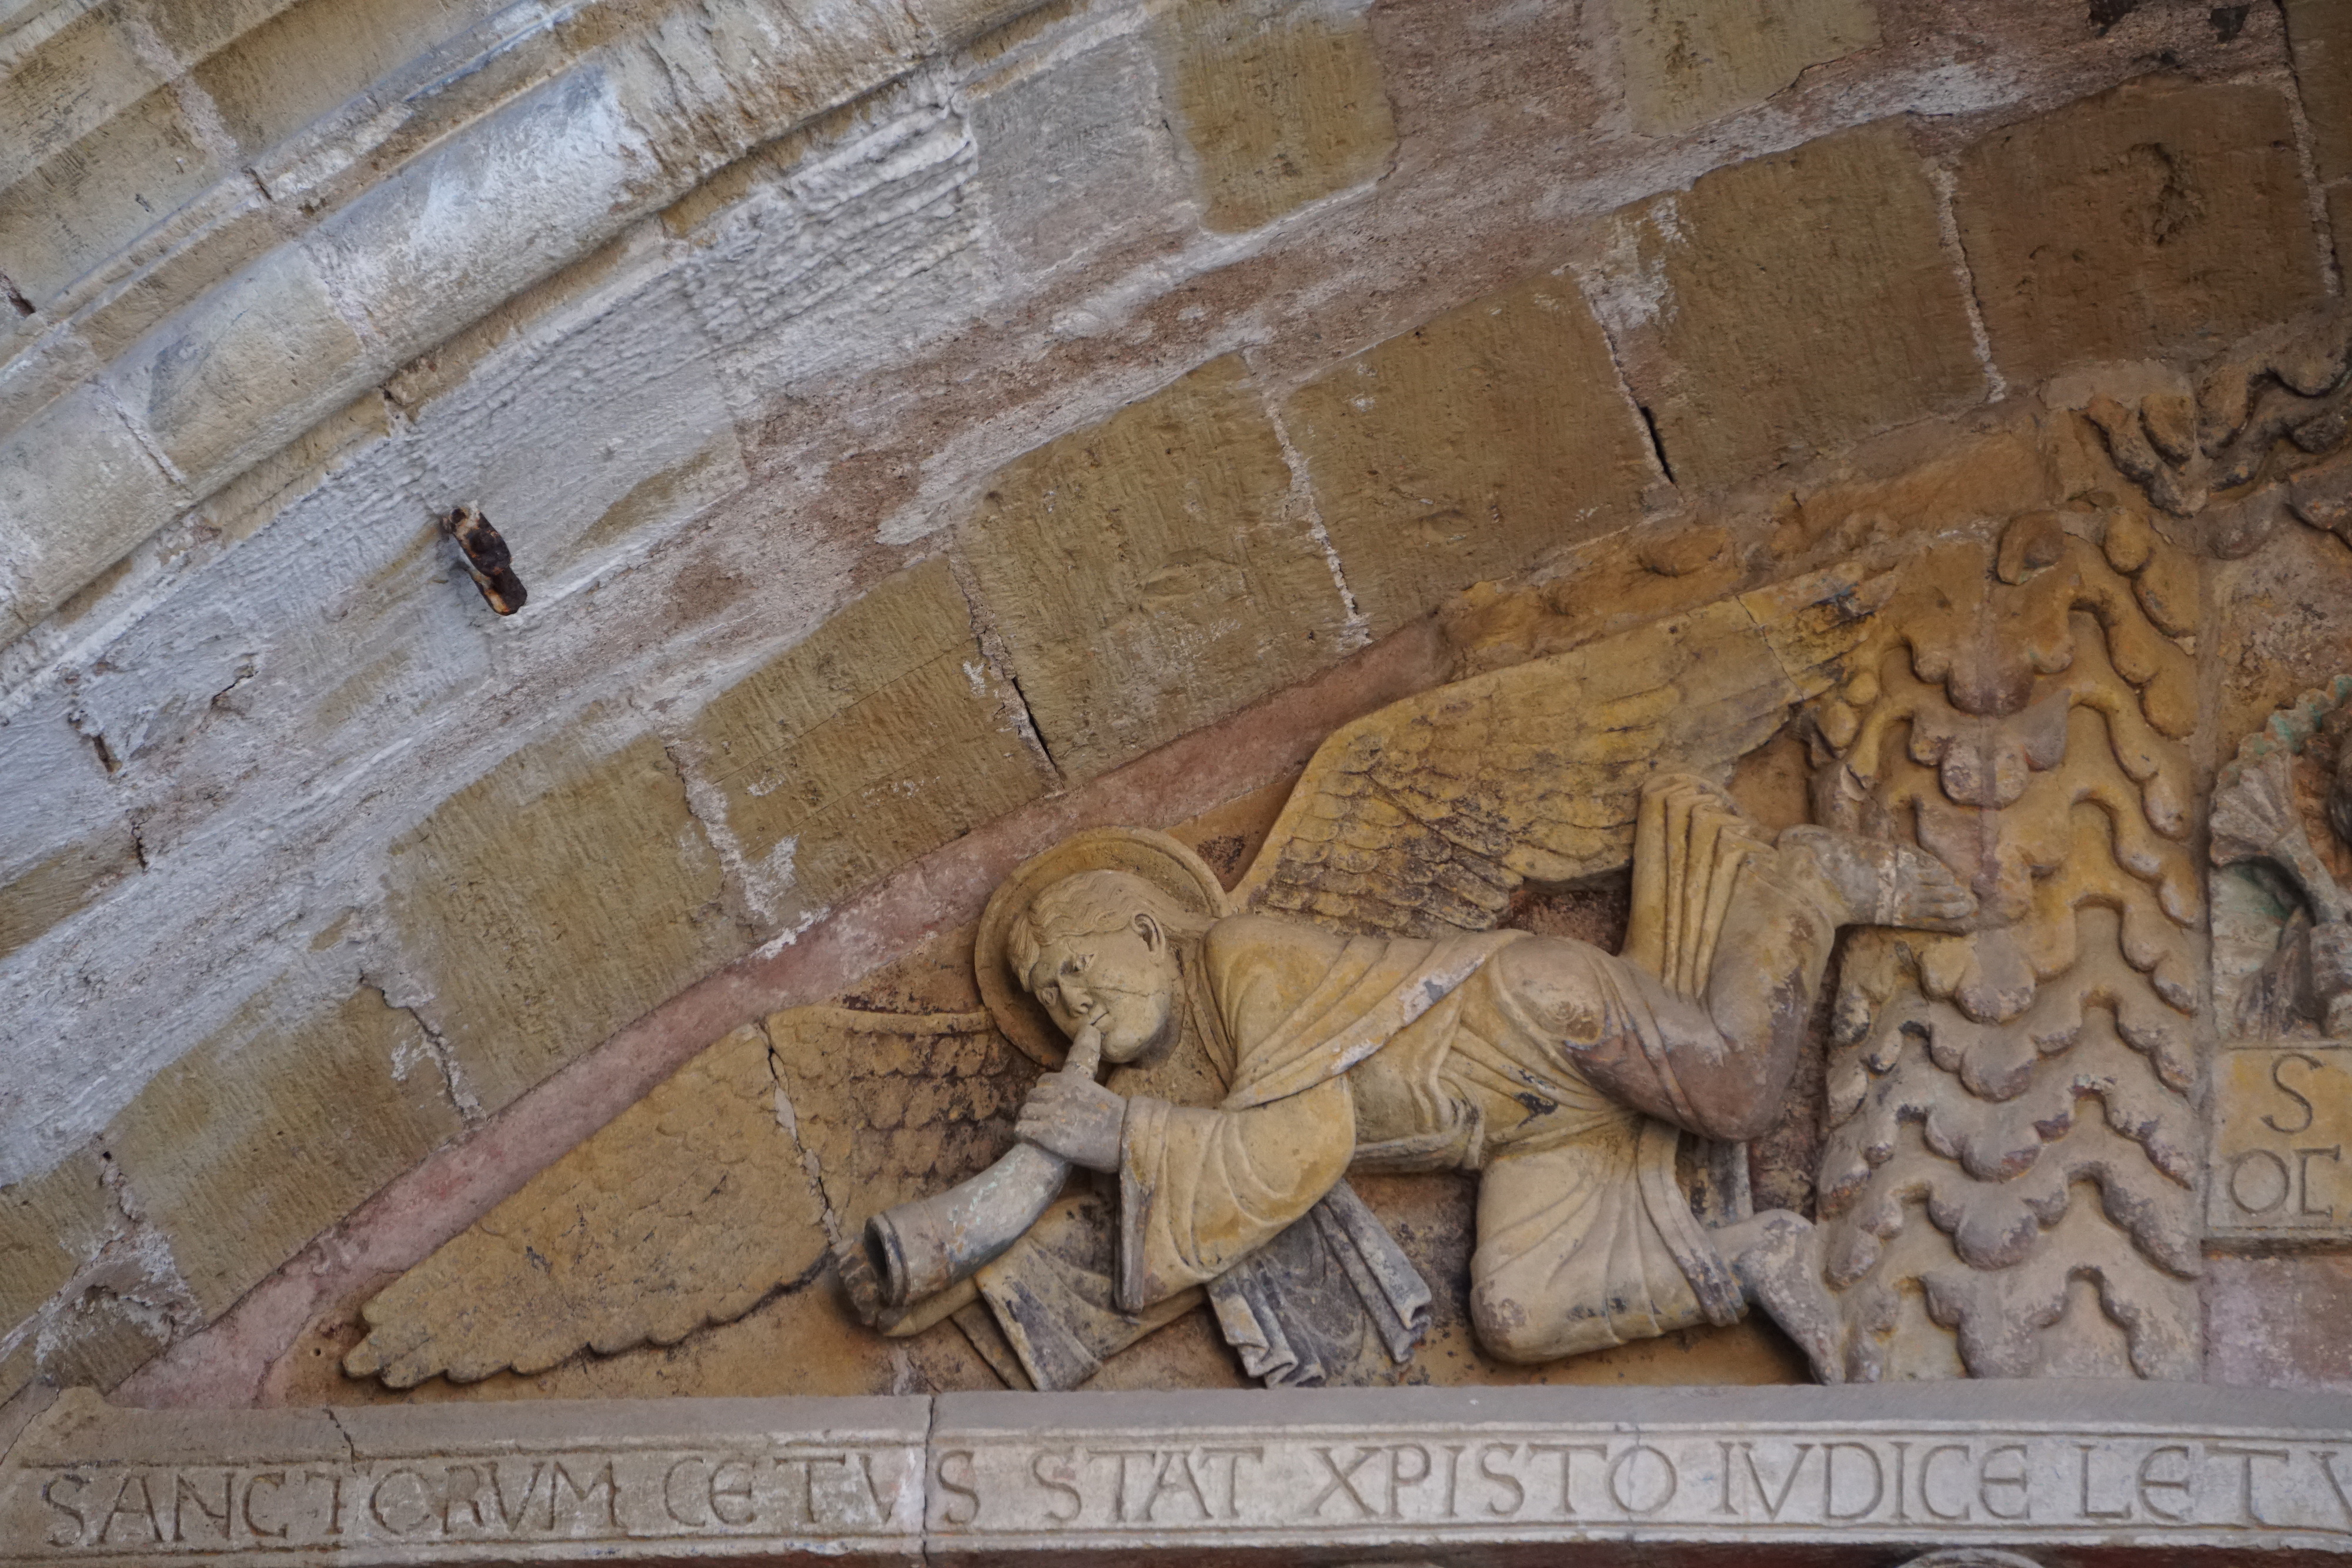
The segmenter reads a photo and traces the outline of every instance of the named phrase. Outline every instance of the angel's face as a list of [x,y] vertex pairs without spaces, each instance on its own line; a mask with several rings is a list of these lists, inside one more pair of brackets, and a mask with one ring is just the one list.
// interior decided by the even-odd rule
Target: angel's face
[[1126,1063],[1171,1040],[1177,1028],[1178,967],[1167,935],[1150,914],[1138,914],[1129,925],[1110,931],[1047,938],[1028,975],[1029,990],[1066,1034],[1073,1037],[1087,1021],[1100,1019],[1105,1061]]

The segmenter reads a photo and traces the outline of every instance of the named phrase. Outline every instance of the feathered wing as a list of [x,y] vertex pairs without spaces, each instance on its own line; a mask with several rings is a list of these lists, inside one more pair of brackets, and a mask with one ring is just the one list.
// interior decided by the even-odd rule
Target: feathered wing
[[1564,883],[1624,865],[1631,854],[1642,779],[1668,768],[1724,783],[1737,759],[1771,737],[1794,704],[1827,691],[1864,631],[1881,586],[1827,572],[1738,597],[1554,655],[1452,684],[1395,704],[1338,731],[1319,747],[1234,897],[1240,906],[1297,915],[1344,933],[1432,936],[1495,927],[1521,882]]
[[365,1305],[369,1335],[344,1358],[347,1372],[406,1388],[439,1373],[464,1383],[506,1369],[536,1374],[587,1348],[608,1354],[645,1343],[673,1344],[698,1327],[736,1320],[780,1287],[814,1277],[826,1256],[825,1202],[792,1109],[825,1074],[882,1072],[939,1060],[959,1077],[964,1057],[1011,1058],[984,1013],[898,1015],[807,1007],[732,1030]]

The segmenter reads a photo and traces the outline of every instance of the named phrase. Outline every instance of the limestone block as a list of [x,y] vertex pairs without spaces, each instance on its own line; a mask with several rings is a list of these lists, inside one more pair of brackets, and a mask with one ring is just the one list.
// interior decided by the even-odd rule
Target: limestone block
[[361,339],[340,313],[316,263],[304,246],[289,245],[269,252],[255,267],[144,339],[109,378],[127,408],[138,415],[171,462],[199,486],[227,477],[240,460],[279,446],[312,422],[311,402],[345,376],[365,351]]
[[1151,60],[1136,38],[1121,37],[1076,57],[982,83],[971,100],[971,132],[978,148],[978,178],[996,235],[1026,267],[1044,270],[1092,252],[1163,230],[1189,206],[1188,183],[1177,166],[1175,147],[1164,121],[1135,111],[1157,90]]
[[[200,234],[175,246],[102,298],[76,314],[75,324],[100,361],[110,362],[122,355],[154,325],[263,255],[281,238],[286,212],[255,190],[234,207],[218,211]],[[217,200],[222,193],[215,187],[209,199]]]
[[207,1316],[217,1316],[258,1279],[462,1125],[428,1040],[412,1015],[388,1006],[380,991],[363,985],[338,999],[320,1000],[288,980],[265,990],[222,1027],[155,1076],[114,1120],[107,1144],[152,1222],[167,1233],[181,1272]]
[[1251,230],[1318,198],[1377,178],[1387,167],[1395,148],[1395,130],[1364,12],[1352,5],[1296,4],[1290,0],[1191,0],[1169,12],[1160,25],[1160,47],[1173,87],[1170,95],[1194,154],[1205,226],[1219,233]]
[[147,6],[147,19],[159,41],[184,62],[203,62],[217,51],[265,24],[292,5],[307,4],[316,9],[332,5],[335,0],[207,0],[199,5],[164,3]]
[[1763,5],[1726,0],[1614,0],[1618,37],[1633,128],[1645,135],[1680,131],[1763,101],[1793,83],[1803,69],[1879,44],[1880,33],[1872,0],[1778,0]]
[[165,1313],[152,1302],[100,1284],[77,1295],[62,1314],[47,1322],[26,1342],[38,1373],[61,1386],[110,1390],[163,1350],[169,1342],[171,1324]]
[[936,559],[887,579],[803,641],[720,695],[696,719],[690,731],[701,773],[718,797],[754,903],[768,920],[814,910],[880,874],[1038,796],[1047,781],[1012,717],[1018,697],[992,679],[972,632],[971,612],[943,561]]
[[7,277],[34,304],[46,307],[75,281],[214,183],[226,172],[188,123],[175,95],[161,89],[148,94],[0,193],[0,252]]
[[448,1042],[468,1089],[493,1110],[693,979],[740,954],[747,936],[724,912],[721,865],[689,811],[683,784],[658,741],[647,737],[604,750],[594,741],[606,715],[593,711],[569,729],[524,748],[444,802],[389,852],[390,915],[409,960],[434,993],[427,1014]]
[[1606,256],[1580,270],[1603,321],[1617,330],[1634,392],[1654,418],[1671,475],[1678,484],[1719,485],[1895,424],[1968,406],[1984,395],[1959,285],[1940,240],[1935,194],[1900,123],[1882,123],[1824,137],[1790,152],[1719,170],[1696,181],[1687,194],[1661,197],[1618,219]]
[[[121,1218],[112,1195],[102,1186],[102,1164],[93,1151],[85,1148],[43,1174],[0,1189],[0,1337],[12,1331],[61,1287],[106,1239]],[[0,1399],[15,1389],[0,1386]]]
[[928,324],[967,321],[975,300],[994,293],[981,228],[981,207],[968,189],[978,167],[977,149],[962,111],[927,96],[878,103],[866,113],[811,132],[796,158],[743,161],[744,185],[720,204],[710,198],[727,181],[715,181],[665,218],[696,240],[699,252],[686,281],[708,333],[729,354],[740,397],[798,396],[810,377],[844,369],[876,350],[877,330],[901,343],[924,332]]
[[215,103],[227,130],[247,155],[263,150],[356,96],[370,85],[497,8],[491,0],[373,0],[359,5],[341,0],[309,0],[285,8],[241,35],[191,72],[194,81]]
[[810,7],[768,0],[712,0],[708,4],[666,13],[614,55],[615,81],[626,113],[678,162],[695,162],[708,173],[765,141],[896,76],[929,42],[924,27],[907,7],[866,0]]
[[[446,491],[477,505],[508,541],[534,604],[544,609],[587,581],[603,560],[583,559],[582,538],[620,508],[605,536],[626,527],[626,514],[663,507],[671,520],[691,508],[693,498],[743,482],[726,393],[679,277],[642,266],[653,225],[644,225],[609,248],[631,254],[606,266],[602,256],[545,280],[389,383],[404,403],[425,463]],[[678,472],[709,453],[712,465],[698,482]]]
[[1277,690],[1341,654],[1346,612],[1322,549],[1291,504],[1291,478],[1274,430],[1234,357],[1216,360],[1093,428],[1066,435],[1018,459],[995,474],[960,541],[1043,741],[1067,777],[1094,774]]
[[97,824],[95,831],[0,881],[0,959],[26,945],[97,898],[105,889],[142,869],[136,839],[127,821],[118,818]]
[[1283,409],[1287,435],[1306,458],[1324,525],[1373,635],[1383,634],[1474,583],[1519,570],[1547,549],[1608,531],[1638,515],[1642,487],[1654,476],[1635,412],[1619,384],[1605,339],[1570,278],[1550,272],[1468,303],[1341,363],[1297,392]]
[[28,346],[8,345],[16,351],[0,365],[0,437],[4,437],[54,401],[98,374],[102,366],[79,332],[63,331],[44,335]]
[[145,537],[174,506],[175,488],[131,433],[110,399],[91,386],[60,400],[0,445],[0,632],[5,632],[8,615],[29,626]]
[[1989,135],[1960,160],[1955,209],[1994,354],[2003,374],[2015,384],[2037,382],[2071,362],[2217,350],[2240,335],[2319,300],[2325,288],[2286,99],[2267,86],[2138,81]]
[[[138,845],[111,782],[112,752],[101,755],[75,723],[79,715],[64,699],[53,697],[26,706],[0,723],[0,960],[34,941],[121,879],[140,870]],[[21,1165],[0,1159],[0,1180],[12,1180],[24,1173]]]
[[163,78],[153,63],[139,56],[116,6],[96,6],[50,33],[0,77],[0,184],[9,184],[101,125],[159,85]]
[[422,350],[478,319],[486,308],[607,240],[625,225],[656,188],[659,162],[643,132],[629,121],[609,73],[589,63],[537,89],[412,163],[320,225],[315,244],[337,292],[364,312],[394,360]]
[[2352,10],[2335,0],[2285,0],[2284,11],[2298,92],[2310,128],[2315,168],[2323,184],[2352,178]]

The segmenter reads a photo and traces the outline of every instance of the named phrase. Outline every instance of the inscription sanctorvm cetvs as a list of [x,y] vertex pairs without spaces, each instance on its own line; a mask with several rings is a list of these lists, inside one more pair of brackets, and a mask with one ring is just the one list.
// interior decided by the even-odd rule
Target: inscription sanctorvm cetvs
[[346,1563],[468,1562],[482,1543],[583,1543],[602,1559],[629,1560],[631,1543],[754,1542],[766,1552],[889,1559],[919,1552],[1370,1542],[1791,1539],[1832,1541],[2166,1542],[2189,1552],[2276,1545],[2352,1552],[2352,1434],[2340,1400],[2242,1391],[2153,1389],[2128,1408],[2079,1383],[2005,1390],[2006,1416],[1911,1388],[1859,1403],[1794,1390],[1675,1397],[1645,1389],[1641,1425],[1606,1418],[1623,1397],[1473,1395],[1286,1396],[1278,1410],[1250,1396],[1050,1400],[1005,1395],[919,1400],[680,1402],[656,1417],[631,1405],[543,1406],[520,1412],[376,1411],[347,1443],[334,1427],[268,1426],[275,1413],[228,1413],[198,1430],[72,1396],[21,1441],[0,1478],[0,1563],[182,1558],[208,1552],[329,1549]]

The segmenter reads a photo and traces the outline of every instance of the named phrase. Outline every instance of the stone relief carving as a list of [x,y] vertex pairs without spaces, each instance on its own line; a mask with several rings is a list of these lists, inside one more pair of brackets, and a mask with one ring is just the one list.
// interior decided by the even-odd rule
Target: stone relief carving
[[2184,743],[2198,721],[2191,663],[2176,640],[2194,629],[2198,572],[2129,508],[2017,517],[1993,548],[1958,544],[1931,552],[1913,569],[1842,686],[1815,708],[1814,819],[1853,831],[1915,840],[1960,873],[1982,911],[1965,936],[1863,931],[1847,945],[1833,1019],[1826,1141],[1819,1182],[1821,1264],[1837,1301],[1843,1371],[1848,1378],[2095,1373],[2188,1378],[2200,1364],[2200,1129],[2195,1109],[2198,877],[2189,852],[2191,773]]
[[[1745,1137],[1776,1115],[1835,930],[1858,922],[1956,930],[1973,901],[1927,854],[1847,830],[1762,833],[1710,782],[1839,679],[1876,593],[1830,573],[1426,693],[1340,730],[1320,748],[1254,867],[1232,894],[1172,840],[1131,831],[1086,834],[1024,865],[993,902],[978,937],[979,977],[997,1030],[1026,1052],[1068,1061],[1029,1097],[1013,1154],[945,1199],[892,1207],[898,1193],[820,1194],[853,1297],[876,1322],[908,1333],[953,1313],[1000,1367],[1037,1386],[1067,1386],[1204,1293],[1254,1376],[1305,1382],[1368,1337],[1392,1356],[1409,1354],[1426,1287],[1341,1177],[1348,1168],[1483,1170],[1472,1312],[1484,1342],[1504,1357],[1539,1360],[1740,1315],[1750,1294],[1824,1356],[1825,1304],[1800,1254],[1807,1227],[1785,1212],[1747,1218],[1736,1181],[1695,1199],[1676,1172],[1683,1136]],[[345,1366],[399,1384],[544,1364],[561,1343],[612,1349],[738,1313],[807,1267],[808,1229],[773,1213],[743,1226],[730,1207],[795,1187],[763,1087],[759,1030],[741,1030],[709,1056],[740,1106],[720,1128],[676,1079],[366,1307],[371,1333]],[[1521,882],[1573,883],[1632,858],[1635,910],[1623,955],[1496,928]],[[888,1020],[835,1010],[777,1015],[765,1032],[833,1029],[845,1059],[893,1030],[947,1036],[975,1018]],[[1117,1186],[1054,1197],[1069,1165],[1117,1174]],[[864,1253],[839,1211],[885,1210]],[[1096,1054],[1120,1065],[1106,1087],[1093,1082]],[[583,1185],[635,1198],[581,1203]]]
[[[588,1347],[607,1354],[648,1343],[669,1345],[703,1324],[732,1322],[782,1286],[811,1277],[826,1258],[822,1202],[803,1162],[820,1153],[837,1181],[860,1183],[887,1203],[916,1195],[888,1173],[929,1170],[952,1182],[997,1153],[1027,1075],[984,1014],[900,1014],[811,1007],[731,1031],[362,1308],[372,1333],[346,1359],[347,1371],[405,1388],[440,1373],[469,1382],[505,1369],[533,1374]],[[822,1103],[856,1106],[858,1124],[779,1122],[784,1107]],[[801,1063],[835,1076],[826,1094],[793,1075]],[[790,1050],[795,1034],[822,1040],[820,1051]]]
[[2214,1073],[2209,1224],[2220,1242],[2339,1242],[2352,1236],[2352,1183],[2347,1182],[2343,1156],[2352,1132],[2352,674],[2346,674],[2285,705],[2242,744],[2217,778],[2210,819],[2211,919],[2215,1005],[2225,1043]]
[[2352,674],[2302,695],[2245,740],[2218,778],[2211,806],[2211,857],[2217,869],[2213,892],[2213,956],[2217,1009],[2227,1031],[2249,1039],[2352,1035]]
[[2246,338],[2194,380],[2165,376],[2166,385],[2121,397],[2108,392],[2092,394],[2083,411],[2099,430],[2116,465],[2165,511],[2182,518],[2206,517],[2205,543],[2223,558],[2246,554],[2268,538],[2284,513],[2352,543],[2352,311],[2339,301]]

